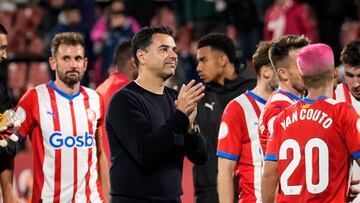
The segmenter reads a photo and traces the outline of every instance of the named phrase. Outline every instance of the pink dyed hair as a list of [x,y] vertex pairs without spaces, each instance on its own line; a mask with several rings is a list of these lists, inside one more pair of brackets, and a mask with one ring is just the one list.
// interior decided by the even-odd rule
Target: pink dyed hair
[[312,44],[305,47],[300,51],[297,57],[297,65],[302,76],[315,76],[323,73],[330,69],[334,69],[334,56],[333,51],[330,46],[329,46],[325,44],[320,43],[316,44]]

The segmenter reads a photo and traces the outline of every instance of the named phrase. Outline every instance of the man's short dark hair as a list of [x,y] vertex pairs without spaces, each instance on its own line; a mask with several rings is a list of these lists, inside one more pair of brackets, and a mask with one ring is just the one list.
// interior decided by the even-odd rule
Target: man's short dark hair
[[125,40],[127,41],[120,42],[117,46],[115,50],[114,62],[115,64],[118,68],[122,68],[122,67],[126,66],[128,59],[132,57],[131,46],[131,41],[129,40]]
[[272,65],[277,71],[278,67],[280,61],[281,62],[286,58],[287,58],[290,51],[296,49],[298,49],[304,47],[309,44],[309,39],[303,35],[286,35],[279,38],[273,42],[269,50],[269,57]]
[[224,34],[218,33],[211,33],[204,36],[198,41],[198,45],[197,48],[199,49],[206,46],[210,46],[211,48],[222,52],[225,53],[231,63],[235,64],[236,54],[236,49],[234,44],[232,40]]
[[262,41],[256,46],[257,48],[255,52],[252,57],[252,61],[254,69],[255,69],[256,75],[260,76],[260,70],[262,66],[271,66],[269,57],[268,53],[271,46],[271,42],[269,41]]
[[139,61],[137,58],[136,54],[138,50],[141,50],[146,51],[146,48],[150,45],[152,41],[151,41],[154,34],[163,34],[172,36],[173,32],[172,29],[166,26],[156,26],[158,27],[152,26],[146,26],[139,30],[134,36],[131,43],[132,45],[132,53],[135,60],[135,63],[137,67],[139,65]]
[[7,35],[8,33],[4,26],[1,24],[0,25],[0,34],[4,34]]
[[340,59],[343,64],[345,64],[349,65],[353,67],[359,67],[360,65],[360,39],[358,39],[353,41],[352,41],[343,48]]
[[80,45],[83,47],[85,46],[84,42],[84,38],[82,34],[81,33],[73,32],[62,32],[64,33],[59,33],[55,35],[52,41],[51,46],[51,50],[52,56],[55,56],[57,53],[58,49],[61,44],[70,45],[77,46],[75,45]]

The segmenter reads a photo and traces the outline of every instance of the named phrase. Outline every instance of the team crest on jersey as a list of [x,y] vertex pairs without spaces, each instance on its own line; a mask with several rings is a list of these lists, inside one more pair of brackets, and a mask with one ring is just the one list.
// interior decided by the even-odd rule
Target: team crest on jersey
[[218,138],[219,140],[225,138],[228,134],[228,126],[226,122],[221,122],[219,130],[219,134]]
[[96,115],[95,111],[89,108],[88,110],[87,108],[87,115],[88,119],[90,122],[94,122],[96,119]]
[[18,107],[15,114],[16,119],[20,124],[24,122],[26,118],[26,113],[24,109],[20,106],[18,106]]

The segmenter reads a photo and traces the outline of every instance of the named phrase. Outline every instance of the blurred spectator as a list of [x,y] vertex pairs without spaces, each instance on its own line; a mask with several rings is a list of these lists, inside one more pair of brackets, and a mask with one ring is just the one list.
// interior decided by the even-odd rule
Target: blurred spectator
[[265,16],[264,29],[264,40],[272,40],[284,35],[291,34],[299,35],[304,34],[308,38],[314,43],[318,41],[318,35],[317,22],[314,16],[311,15],[311,11],[309,5],[297,2],[297,0],[275,0],[273,6],[267,9]]
[[337,66],[340,62],[339,60],[340,54],[341,49],[339,39],[340,34],[341,26],[346,19],[356,19],[356,10],[357,8],[355,4],[358,1],[352,0],[330,0],[326,1],[312,0],[303,0],[313,6],[316,11],[317,16],[318,20],[319,40],[321,42],[330,45],[334,52],[335,62]]
[[205,0],[183,0],[178,3],[182,10],[178,12],[183,12],[181,21],[190,29],[193,34],[192,39],[197,40],[199,39],[204,35],[211,32],[225,32],[226,28],[226,17],[225,13],[226,7],[226,2],[223,0],[211,0],[213,1]]
[[240,50],[240,57],[250,61],[253,52],[254,54],[257,43],[262,39],[263,19],[264,8],[268,6],[266,1],[242,0],[228,0],[227,3],[228,16],[227,35],[235,41],[237,46]]
[[173,9],[170,4],[166,4],[164,5],[160,5],[157,8],[155,13],[151,20],[151,25],[154,26],[158,26],[163,25],[169,27],[174,31],[172,35],[177,36],[177,27],[176,16]]
[[131,0],[127,0],[129,1],[125,1],[125,4],[127,9],[127,13],[134,17],[140,24],[141,27],[145,26],[150,25],[150,23],[151,19],[155,12],[157,5],[155,1],[153,0],[135,0],[137,1]]
[[65,4],[65,0],[42,0],[44,1],[40,1],[39,6],[43,9],[44,13],[41,23],[39,25],[38,30],[42,37],[45,37],[46,33],[48,33],[57,22],[58,20],[58,16],[63,8],[63,7]]
[[128,17],[125,13],[125,5],[123,0],[116,0],[111,3],[109,13],[104,16],[100,19],[97,22],[91,33],[91,39],[97,43],[97,51],[100,57],[97,62],[95,68],[96,70],[100,69],[101,74],[101,78],[96,80],[101,82],[105,78],[109,75],[109,69],[112,63],[114,56],[115,47],[121,42],[126,41],[131,39],[133,35],[140,27],[136,20],[132,17]]

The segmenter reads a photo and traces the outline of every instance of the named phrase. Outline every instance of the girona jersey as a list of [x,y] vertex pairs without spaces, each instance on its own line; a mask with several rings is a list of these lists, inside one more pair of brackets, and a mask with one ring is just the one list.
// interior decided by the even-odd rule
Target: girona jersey
[[265,104],[266,100],[256,95],[250,91],[245,92],[247,93],[241,95],[230,102],[225,109],[223,114],[219,132],[219,139],[218,143],[217,156],[235,161],[237,162],[236,169],[236,174],[239,179],[239,202],[261,202],[261,169],[263,156],[259,140],[257,127],[259,115]]
[[266,151],[267,141],[269,137],[269,133],[268,128],[272,125],[273,121],[280,112],[284,109],[293,104],[298,100],[300,99],[300,98],[292,94],[293,93],[283,91],[279,89],[275,90],[277,91],[274,91],[267,101],[267,102],[264,108],[261,113],[259,120],[259,124],[258,128],[259,132],[260,142],[264,152]]
[[338,84],[334,93],[334,99],[338,100],[339,101],[345,101],[353,105],[353,106],[358,114],[360,115],[360,101],[357,100],[351,93],[347,85],[348,84],[343,83],[339,83],[341,84]]
[[278,201],[281,200],[285,202],[346,202],[349,185],[349,173],[351,157],[355,159],[360,158],[360,140],[358,128],[359,124],[358,116],[353,107],[345,102],[341,102],[328,98],[321,97],[316,100],[303,99],[282,112],[274,122],[273,136],[269,138],[265,161],[277,161],[280,180],[280,192],[278,196]]
[[54,83],[51,81],[47,84],[40,85],[35,88],[28,91],[21,99],[17,107],[17,112],[21,115],[23,115],[24,121],[17,132],[23,137],[29,135],[32,143],[33,155],[34,179],[32,202],[102,202],[101,191],[97,170],[97,153],[95,139],[97,127],[103,119],[102,112],[102,104],[100,98],[96,92],[90,89],[84,87],[80,87],[80,91],[75,95],[71,96],[63,92],[55,87]]
[[[337,85],[333,98],[339,101],[345,101],[351,104],[355,109],[359,116],[360,114],[360,101],[357,100],[351,93],[346,83],[341,83]],[[352,169],[352,177],[355,181],[356,180],[360,179],[360,167],[354,162]],[[359,196],[352,202],[356,202],[359,203],[360,201],[360,196]],[[360,190],[360,185],[355,185],[351,187],[353,187],[359,190]]]
[[[104,102],[105,112],[107,107],[107,106],[113,93],[124,86],[129,83],[129,79],[125,76],[121,74],[117,73],[113,73],[101,84],[100,84],[96,90],[101,96]],[[110,162],[110,153],[108,140],[105,127],[105,122],[103,122],[101,126],[101,130],[103,138],[102,141],[103,141],[104,151],[105,151],[108,162],[109,164]]]

